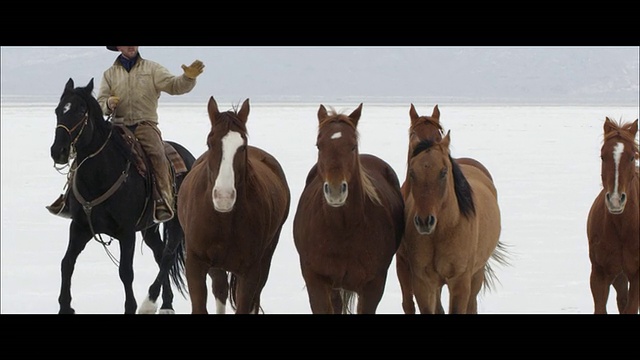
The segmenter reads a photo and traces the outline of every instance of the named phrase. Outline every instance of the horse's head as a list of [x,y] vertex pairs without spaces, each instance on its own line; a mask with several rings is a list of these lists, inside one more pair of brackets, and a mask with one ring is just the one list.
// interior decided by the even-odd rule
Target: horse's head
[[414,200],[415,215],[413,221],[418,232],[423,235],[433,234],[440,217],[445,209],[457,208],[462,216],[468,217],[475,213],[475,206],[473,202],[472,191],[467,180],[456,162],[451,158],[449,145],[451,140],[450,131],[440,140],[425,140],[420,142],[413,151],[408,166],[408,183],[409,191]]
[[332,110],[328,112],[324,106],[320,105],[317,115],[319,122],[319,127],[316,145],[318,149],[317,169],[320,177],[323,181],[323,193],[327,204],[333,207],[339,207],[345,204],[349,191],[349,182],[353,180],[355,176],[359,176],[359,161],[357,125],[361,115],[362,107],[362,102],[350,115],[339,114]]
[[440,123],[440,113],[437,105],[435,105],[431,116],[419,116],[413,104],[411,104],[409,114],[411,123],[409,131],[409,158],[413,150],[421,141],[426,140],[437,141],[441,140],[444,134],[443,129]]
[[635,163],[638,158],[638,144],[635,139],[638,131],[638,118],[634,122],[629,124],[616,123],[607,117],[604,124],[604,141],[601,150],[601,176],[605,194],[605,203],[608,210],[611,214],[621,214],[624,210],[628,199],[627,194],[633,184],[632,180],[638,181],[637,176]]
[[75,147],[86,145],[90,140],[91,136],[92,126],[89,120],[90,106],[86,99],[92,97],[93,83],[93,79],[91,79],[86,87],[74,88],[74,81],[70,78],[66,84],[58,105],[55,110],[56,118],[56,125],[54,142],[50,148],[52,160],[57,164],[67,164],[69,160],[70,154]]
[[236,185],[244,180],[248,158],[247,149],[247,133],[246,124],[250,110],[248,98],[244,101],[239,111],[232,111],[220,112],[217,104],[212,95],[208,104],[208,111],[211,124],[211,130],[207,138],[208,154],[207,165],[211,180],[213,180],[212,199],[215,210],[219,212],[231,212],[236,201],[237,193]]

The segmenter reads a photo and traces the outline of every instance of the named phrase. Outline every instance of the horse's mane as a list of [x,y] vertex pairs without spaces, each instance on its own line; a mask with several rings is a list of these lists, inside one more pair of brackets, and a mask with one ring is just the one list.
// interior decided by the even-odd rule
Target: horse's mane
[[[216,116],[216,123],[222,123],[225,127],[229,128],[233,126],[240,128],[240,131],[248,137],[248,133],[247,131],[246,124],[239,119],[237,115],[238,115],[238,111],[237,106],[233,106],[233,110],[231,110],[220,112],[218,116]],[[208,134],[212,135],[213,133]]]
[[443,135],[444,130],[440,123],[436,120],[429,116],[420,116],[418,119],[419,121],[412,123],[409,129],[409,134],[413,133],[418,126],[423,125],[432,125],[437,128],[442,135]]
[[[105,120],[102,110],[96,98],[91,93],[87,91],[86,87],[74,88],[73,93],[83,99],[88,106],[89,116],[92,119],[96,118],[93,122],[97,129],[105,134],[112,130],[114,125],[110,122]],[[111,141],[116,145],[129,161],[136,162],[135,156],[134,156],[130,146],[122,136],[111,136]]]
[[[454,187],[458,205],[460,211],[464,216],[468,218],[472,215],[475,215],[475,205],[473,199],[473,194],[472,189],[458,164],[454,160],[449,153],[448,157],[452,167],[452,174],[454,182]],[[417,145],[412,154],[413,157],[424,151],[429,149],[434,146],[437,142],[431,138],[426,140],[423,140]]]
[[[370,175],[360,163],[359,158],[357,158],[357,162],[359,170],[361,182],[364,192],[371,201],[382,206],[382,202],[373,183]],[[357,141],[359,141],[359,133],[355,124],[350,120],[348,116],[337,112],[330,106],[327,112],[328,116],[319,123],[319,129],[332,122],[338,122],[348,124],[355,132]]]
[[639,148],[638,141],[635,136],[631,134],[629,130],[633,124],[633,122],[629,122],[625,123],[621,120],[614,120],[609,118],[610,122],[614,127],[616,131],[611,131],[605,134],[604,135],[603,143],[615,137],[619,137],[628,142],[632,143],[634,146],[633,148],[636,153],[640,151]]

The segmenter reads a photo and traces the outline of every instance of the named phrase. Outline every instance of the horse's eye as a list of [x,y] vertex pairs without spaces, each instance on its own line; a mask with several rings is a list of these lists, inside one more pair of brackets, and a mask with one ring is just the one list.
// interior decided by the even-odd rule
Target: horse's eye
[[354,145],[351,150],[353,152],[355,152],[357,148],[357,145]]
[[444,179],[446,176],[448,172],[448,168],[444,167],[446,168],[444,168],[440,171],[439,176],[440,179]]

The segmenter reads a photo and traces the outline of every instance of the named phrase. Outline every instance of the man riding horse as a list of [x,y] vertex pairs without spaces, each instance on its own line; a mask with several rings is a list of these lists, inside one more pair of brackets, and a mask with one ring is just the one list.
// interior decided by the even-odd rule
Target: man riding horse
[[[107,46],[108,50],[121,52],[112,65],[104,72],[97,99],[105,115],[112,115],[114,124],[123,125],[131,129],[142,146],[150,161],[156,181],[156,186],[153,192],[155,208],[154,221],[160,223],[170,220],[174,217],[174,195],[172,187],[170,164],[165,153],[161,132],[158,127],[158,100],[162,92],[172,95],[180,95],[190,92],[195,86],[197,77],[203,72],[204,64],[199,60],[194,61],[190,66],[182,65],[184,73],[178,76],[172,75],[166,68],[159,64],[141,57],[137,46]],[[54,202],[46,208],[53,214],[68,218],[70,214],[66,205],[68,191]]]

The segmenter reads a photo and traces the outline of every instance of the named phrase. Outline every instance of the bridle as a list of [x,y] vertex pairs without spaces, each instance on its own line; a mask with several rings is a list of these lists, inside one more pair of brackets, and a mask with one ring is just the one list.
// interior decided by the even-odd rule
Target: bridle
[[[59,168],[54,162],[54,167],[59,172],[68,166],[70,171],[66,174],[68,179],[65,188],[71,181],[73,193],[76,199],[82,206],[87,217],[88,223],[94,239],[104,246],[112,244],[113,238],[108,242],[102,240],[101,234],[97,234],[94,229],[91,219],[91,214],[92,208],[104,202],[115,193],[126,180],[130,168],[131,162],[127,160],[127,165],[119,177],[109,189],[104,193],[91,201],[87,201],[79,192],[76,181],[77,177],[75,175],[85,161],[98,155],[106,146],[110,140],[113,133],[113,126],[110,130],[106,139],[99,149],[87,156],[77,165],[70,165],[76,157],[76,144],[83,132],[89,120],[89,111],[87,110],[82,118],[70,129],[66,125],[58,123],[56,129],[61,128],[65,130],[69,135],[73,139],[70,144],[70,153],[67,163]],[[73,132],[80,128],[79,132],[73,138]],[[115,112],[115,111],[107,118],[106,122],[110,120]],[[111,254],[109,254],[114,262],[116,261]]]

